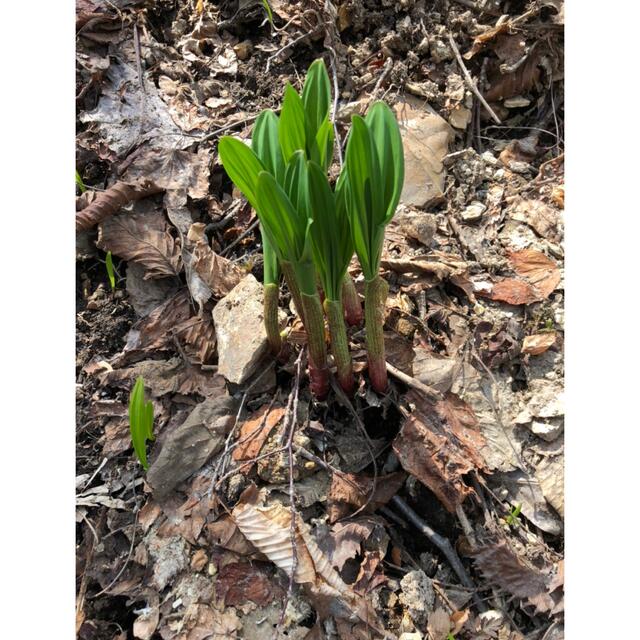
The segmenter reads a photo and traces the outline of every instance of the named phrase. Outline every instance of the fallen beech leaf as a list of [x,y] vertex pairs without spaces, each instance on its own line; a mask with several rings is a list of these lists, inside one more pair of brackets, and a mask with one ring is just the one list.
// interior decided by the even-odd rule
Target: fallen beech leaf
[[489,293],[481,291],[476,292],[480,295],[484,295],[493,300],[504,302],[514,305],[529,304],[538,300],[538,297],[533,287],[526,282],[511,278],[506,278],[494,283]]
[[[333,473],[332,482],[328,498],[328,508],[329,522],[333,523],[346,516],[352,511],[361,507],[367,502],[373,486],[373,478],[349,473],[345,474]],[[377,478],[374,494],[364,512],[371,512],[385,505],[399,490],[402,486],[406,477],[405,472],[397,472]]]
[[141,264],[146,270],[145,279],[166,277],[178,275],[182,269],[180,245],[167,231],[163,216],[155,212],[148,214],[125,214],[112,217],[101,224],[96,245],[104,251],[111,251],[113,255]]
[[555,331],[550,332],[534,334],[524,338],[522,346],[522,353],[526,354],[537,355],[543,353],[556,343],[557,335]]
[[[232,452],[232,458],[236,461],[251,460],[258,456],[264,443],[273,429],[280,421],[286,412],[285,407],[276,407],[270,408],[269,405],[263,405],[251,419],[245,421],[241,427],[237,446]],[[241,465],[239,470],[244,473],[248,473],[253,465],[253,463]]]
[[463,400],[450,393],[442,400],[433,405],[412,391],[407,394],[407,399],[417,407],[405,421],[400,432],[393,441],[393,448],[403,468],[430,489],[451,513],[474,491],[464,483],[462,477],[472,470],[486,470],[486,464],[479,451],[485,444],[484,438],[477,428],[477,419],[473,411]]
[[560,271],[554,262],[541,252],[529,249],[509,253],[509,261],[517,274],[527,279],[539,294],[539,300],[544,300],[552,293],[561,280],[561,275]]
[[278,503],[274,503],[268,506],[259,506],[260,494],[253,484],[242,494],[238,503],[232,512],[232,516],[241,532],[279,568],[289,576],[293,574],[295,582],[303,585],[319,616],[323,618],[331,615],[338,618],[355,615],[370,628],[382,633],[382,625],[370,603],[350,588],[331,565],[331,561],[321,550],[313,537],[307,524],[298,516],[295,521],[295,553],[292,545],[291,510]]

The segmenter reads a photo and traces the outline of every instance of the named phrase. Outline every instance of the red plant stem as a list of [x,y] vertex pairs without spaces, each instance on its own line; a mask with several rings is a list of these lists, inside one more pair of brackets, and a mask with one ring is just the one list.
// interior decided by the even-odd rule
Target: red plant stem
[[324,302],[324,307],[328,320],[329,328],[331,339],[331,350],[336,364],[338,380],[343,390],[348,394],[352,394],[354,389],[354,381],[352,369],[352,362],[350,354],[345,325],[343,308],[340,300],[332,300],[326,299]]
[[273,354],[277,355],[280,351],[282,344],[279,327],[278,314],[278,300],[279,288],[277,284],[273,283],[264,284],[264,303],[263,308],[265,328],[269,345]]
[[327,396],[329,389],[329,371],[326,358],[327,354],[324,333],[324,320],[321,303],[318,294],[310,295],[302,293],[301,297],[306,321],[305,326],[309,348],[309,371],[312,392],[320,401]]
[[351,326],[355,326],[361,324],[363,317],[362,306],[353,280],[347,272],[343,280],[342,289],[342,301],[344,308],[346,321]]
[[367,281],[365,287],[365,313],[366,343],[368,355],[368,365],[369,375],[373,388],[379,393],[385,393],[387,389],[387,372],[386,368],[383,327],[385,303],[388,293],[388,283],[377,275],[373,280]]

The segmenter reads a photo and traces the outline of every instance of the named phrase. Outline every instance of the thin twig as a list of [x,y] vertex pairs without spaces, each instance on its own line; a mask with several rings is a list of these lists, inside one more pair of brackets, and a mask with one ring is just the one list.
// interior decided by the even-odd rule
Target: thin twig
[[475,592],[475,588],[460,559],[448,540],[436,532],[409,507],[405,501],[397,495],[390,500],[414,526],[419,530],[441,551],[464,586],[471,590],[474,590],[472,596],[477,608],[481,612],[487,611],[487,607],[480,599]]
[[221,252],[219,255],[224,257],[226,254],[247,236],[257,227],[259,223],[259,219],[256,219],[251,225]]
[[405,384],[422,393],[427,399],[435,402],[442,399],[442,394],[438,391],[403,372],[388,362],[386,362],[386,368],[389,373]]
[[487,110],[493,119],[498,124],[502,124],[501,121],[487,102],[478,89],[468,70],[465,65],[459,50],[450,32],[448,35],[450,45],[454,52],[457,61],[462,71],[467,84],[469,88]]

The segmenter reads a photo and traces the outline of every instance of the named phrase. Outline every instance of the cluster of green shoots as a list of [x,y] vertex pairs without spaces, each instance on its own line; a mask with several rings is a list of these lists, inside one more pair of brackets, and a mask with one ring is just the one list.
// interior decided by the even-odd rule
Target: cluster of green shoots
[[[384,102],[373,103],[365,118],[354,115],[347,142],[344,166],[334,186],[329,183],[328,172],[334,156],[334,127],[330,117],[331,91],[327,70],[322,60],[317,60],[310,66],[301,95],[287,83],[279,118],[272,110],[264,110],[255,122],[250,147],[232,137],[223,137],[219,144],[219,155],[227,173],[255,210],[260,222],[264,259],[264,319],[268,339],[274,354],[282,348],[278,320],[279,276],[282,271],[307,335],[309,351],[309,370],[313,394],[322,399],[327,395],[329,387],[324,313],[328,321],[331,349],[341,387],[348,393],[353,392],[354,382],[345,321],[352,325],[361,322],[362,313],[354,283],[346,272],[355,250],[365,278],[365,320],[369,375],[373,388],[382,393],[388,388],[383,335],[384,306],[389,287],[379,274],[385,228],[393,216],[399,200],[404,178],[403,149],[398,125],[393,113]],[[322,303],[317,284],[325,295]]]

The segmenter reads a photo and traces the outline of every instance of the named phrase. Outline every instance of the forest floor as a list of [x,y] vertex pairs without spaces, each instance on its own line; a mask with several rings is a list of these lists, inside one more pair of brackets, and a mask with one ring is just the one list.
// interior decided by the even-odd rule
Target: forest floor
[[[563,326],[563,28],[564,1],[420,0],[271,1],[272,26],[260,1],[77,0],[77,169],[87,190],[78,189],[77,210],[87,228],[77,235],[77,635],[81,640],[149,640],[377,638],[557,640],[563,637]],[[386,358],[392,367],[388,394],[378,396],[368,385],[363,327],[348,330],[359,385],[351,400],[334,388],[325,403],[311,398],[305,368],[304,333],[283,284],[280,302],[289,346],[277,361],[266,355],[260,324],[262,259],[256,216],[228,179],[217,156],[217,141],[223,133],[246,139],[260,110],[278,107],[287,80],[299,89],[310,62],[322,56],[337,92],[336,117],[342,144],[353,113],[363,114],[372,100],[383,99],[397,111],[405,148],[406,178],[401,203],[387,232],[381,268],[390,286],[385,319]],[[147,473],[134,456],[129,437],[128,396],[136,377],[142,376],[156,416]],[[361,294],[363,281],[355,258],[350,268]],[[106,270],[107,251],[114,263],[114,288]]]

